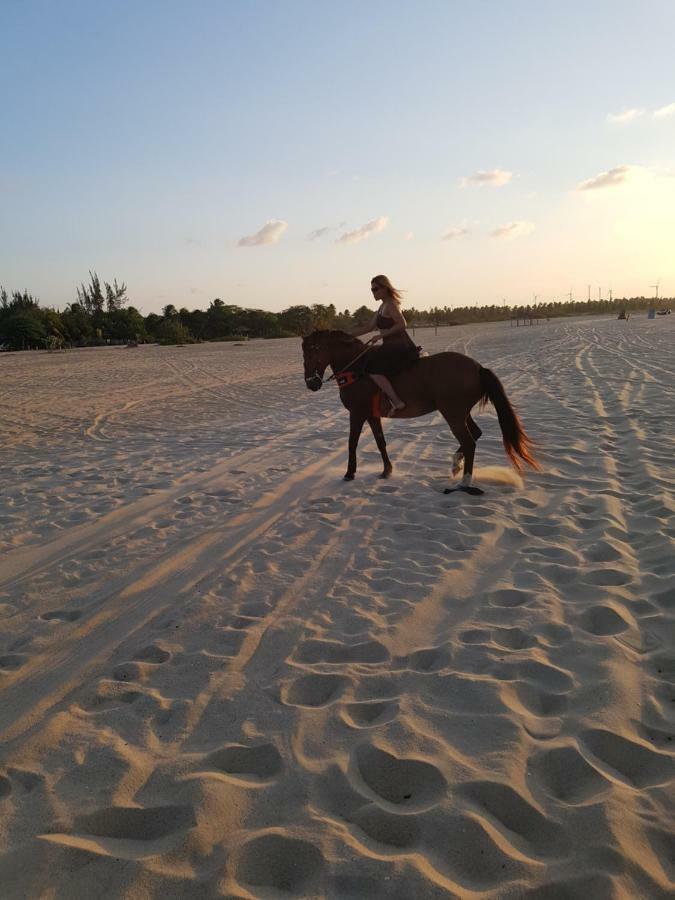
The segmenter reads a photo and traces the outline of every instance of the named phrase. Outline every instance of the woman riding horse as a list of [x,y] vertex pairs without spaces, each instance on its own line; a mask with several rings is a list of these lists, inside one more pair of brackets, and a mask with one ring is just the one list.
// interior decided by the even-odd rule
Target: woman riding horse
[[[392,401],[391,414],[398,418],[412,418],[440,411],[460,445],[451,462],[454,475],[463,463],[463,479],[458,489],[473,494],[484,493],[471,484],[476,444],[482,433],[470,414],[474,405],[491,402],[495,407],[506,453],[516,469],[521,469],[521,461],[536,469],[540,468],[533,453],[533,446],[498,377],[491,371],[463,354],[447,351],[417,359],[417,351],[405,330],[405,322],[396,302],[396,291],[384,276],[377,276],[370,285],[375,297],[387,297],[369,326],[355,331],[360,335],[378,327],[380,335],[365,345],[355,335],[337,330],[316,330],[302,340],[305,382],[308,389],[318,391],[324,383],[324,372],[329,366],[334,373],[327,381],[335,379],[340,391],[341,402],[350,414],[348,464],[344,480],[353,480],[357,467],[356,452],[363,425],[368,421],[384,462],[383,478],[391,477],[392,469],[382,428],[378,388],[384,390]],[[382,337],[382,348],[371,349],[368,345]],[[388,375],[394,375],[395,386],[389,382]],[[358,377],[367,373],[369,378]]]
[[379,329],[379,334],[367,341],[366,345],[371,347],[381,340],[382,346],[373,349],[363,357],[363,363],[358,369],[369,376],[387,396],[391,404],[390,414],[405,408],[405,403],[397,394],[388,376],[396,375],[418,359],[418,350],[406,331],[406,322],[400,308],[401,294],[391,283],[386,275],[377,275],[371,281],[371,291],[375,300],[381,303],[379,310],[368,325],[353,329],[350,333],[356,337]]

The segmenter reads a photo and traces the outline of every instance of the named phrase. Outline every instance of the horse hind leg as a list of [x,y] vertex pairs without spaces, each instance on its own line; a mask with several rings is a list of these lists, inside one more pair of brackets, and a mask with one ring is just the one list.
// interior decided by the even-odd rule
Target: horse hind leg
[[461,470],[464,459],[464,455],[460,447],[454,452],[451,462],[451,476],[456,477]]
[[484,494],[482,490],[472,485],[473,466],[477,436],[474,439],[474,430],[480,432],[472,419],[473,431],[466,420],[458,420],[447,415],[441,410],[453,433],[461,446],[453,458],[453,467],[458,454],[462,454],[464,459],[462,484],[457,488],[445,488],[444,494],[459,490],[475,495]]
[[[452,477],[456,477],[461,470],[464,459],[464,454],[460,446],[454,454],[451,461],[451,473]],[[475,445],[482,435],[482,431],[469,414],[466,420],[466,425]]]
[[482,431],[469,414],[466,419],[466,424],[475,444],[482,435]]

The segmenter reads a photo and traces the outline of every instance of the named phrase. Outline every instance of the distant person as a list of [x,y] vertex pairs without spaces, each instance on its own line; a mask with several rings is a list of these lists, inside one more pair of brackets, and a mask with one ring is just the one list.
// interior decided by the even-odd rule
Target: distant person
[[408,334],[406,322],[400,308],[402,298],[399,290],[394,287],[387,276],[377,275],[371,281],[371,290],[374,300],[381,304],[378,311],[369,324],[352,330],[352,335],[357,336],[377,330],[379,334],[366,341],[367,345],[373,345],[382,340],[382,346],[372,349],[366,356],[362,371],[366,373],[383,391],[390,400],[392,411],[405,409],[405,404],[396,393],[388,377],[397,374],[418,359],[418,349]]

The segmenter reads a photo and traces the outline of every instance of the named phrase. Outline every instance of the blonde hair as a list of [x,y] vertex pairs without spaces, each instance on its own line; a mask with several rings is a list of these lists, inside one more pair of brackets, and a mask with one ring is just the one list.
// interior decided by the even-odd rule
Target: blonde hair
[[401,290],[394,287],[387,276],[383,275],[375,275],[371,280],[371,286],[374,284],[378,285],[387,291],[390,299],[400,305],[403,299]]

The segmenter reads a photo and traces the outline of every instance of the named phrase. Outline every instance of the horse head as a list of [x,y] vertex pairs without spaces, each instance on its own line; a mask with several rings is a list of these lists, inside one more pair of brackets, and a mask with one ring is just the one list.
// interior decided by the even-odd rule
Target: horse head
[[321,388],[325,371],[328,366],[333,364],[336,356],[344,355],[344,347],[353,346],[362,343],[344,332],[336,330],[316,330],[302,339],[302,344],[305,380],[307,388],[313,391],[317,391]]

